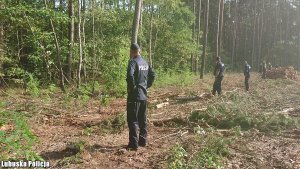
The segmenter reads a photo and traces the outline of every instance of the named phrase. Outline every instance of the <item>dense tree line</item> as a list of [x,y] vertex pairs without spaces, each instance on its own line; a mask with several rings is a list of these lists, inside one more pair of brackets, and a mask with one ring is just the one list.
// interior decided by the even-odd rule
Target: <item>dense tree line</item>
[[[137,41],[141,45],[143,54],[156,69],[162,72],[174,71],[179,72],[183,71],[204,72],[211,70],[214,56],[221,56],[229,69],[239,71],[243,65],[243,61],[247,60],[256,70],[262,61],[270,62],[274,65],[283,66],[291,65],[300,69],[300,0],[218,0],[214,1],[204,0],[136,0],[25,0],[1,0],[0,11],[0,69],[1,77],[12,78],[22,78],[29,74],[43,82],[51,83],[55,82],[62,87],[66,84],[79,84],[96,80],[113,89],[117,86],[125,86],[125,72],[129,57],[128,53],[129,43]],[[140,31],[133,29],[138,22]],[[140,12],[139,17],[134,17],[136,12]],[[134,18],[140,20],[134,23]]]

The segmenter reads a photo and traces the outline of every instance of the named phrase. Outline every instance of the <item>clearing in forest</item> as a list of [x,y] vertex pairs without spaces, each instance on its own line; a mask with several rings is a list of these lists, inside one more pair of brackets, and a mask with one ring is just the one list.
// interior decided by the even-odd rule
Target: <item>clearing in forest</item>
[[41,91],[39,97],[34,97],[22,94],[22,90],[10,89],[1,91],[1,120],[0,126],[1,152],[2,158],[11,159],[23,158],[42,159],[49,161],[52,168],[170,168],[221,168],[240,169],[260,168],[265,169],[277,168],[300,169],[300,131],[299,127],[300,111],[300,82],[296,81],[279,79],[275,80],[262,80],[256,73],[251,80],[251,92],[244,92],[243,76],[238,74],[227,74],[224,81],[224,94],[219,97],[213,97],[209,94],[214,79],[197,80],[198,78],[187,84],[177,85],[170,84],[162,87],[157,86],[150,91],[150,95],[148,115],[149,127],[149,146],[129,153],[122,148],[128,143],[128,133],[126,121],[126,98],[109,98],[98,96],[86,98],[75,98],[70,94],[63,94],[55,90],[49,90]]

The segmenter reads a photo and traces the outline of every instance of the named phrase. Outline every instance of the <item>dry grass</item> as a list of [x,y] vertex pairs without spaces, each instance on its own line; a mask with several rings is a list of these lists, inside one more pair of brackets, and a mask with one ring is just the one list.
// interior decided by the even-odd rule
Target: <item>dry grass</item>
[[[211,97],[209,93],[214,79],[209,75],[203,80],[196,79],[186,85],[157,87],[150,90],[149,123],[150,134],[149,136],[150,146],[135,153],[119,151],[127,144],[128,134],[126,128],[119,127],[119,122],[123,126],[124,119],[115,118],[121,112],[126,111],[126,102],[125,98],[112,99],[107,103],[103,104],[103,100],[99,97],[85,99],[76,97],[71,94],[64,95],[57,90],[45,91],[40,91],[40,96],[36,98],[23,94],[21,90],[6,90],[1,92],[1,109],[16,111],[26,115],[30,119],[29,124],[33,133],[39,138],[40,142],[35,146],[37,153],[52,155],[46,158],[57,168],[63,167],[74,168],[95,167],[104,168],[142,168],[167,168],[170,149],[175,145],[182,145],[191,161],[198,158],[197,152],[204,151],[208,144],[203,142],[199,143],[199,127],[203,129],[207,134],[219,140],[226,140],[231,137],[235,138],[234,144],[225,144],[221,146],[228,147],[229,155],[225,158],[217,152],[218,160],[218,165],[222,165],[228,168],[240,168],[268,166],[279,166],[289,168],[288,164],[292,165],[299,161],[292,156],[299,151],[299,146],[292,150],[284,144],[293,145],[299,144],[299,134],[295,125],[289,121],[291,117],[295,120],[299,119],[300,91],[300,83],[296,81],[282,80],[262,80],[258,74],[253,74],[251,80],[251,89],[249,93],[244,91],[244,78],[239,74],[226,74],[224,82],[224,95],[220,97]],[[71,143],[79,140],[85,141],[82,153],[70,158],[68,154],[64,154],[67,146]],[[167,100],[170,104],[163,108],[157,110],[155,105]],[[273,128],[280,133],[264,133],[265,129]],[[293,111],[284,114],[282,111],[293,107]],[[272,151],[268,144],[274,145],[276,151]],[[294,159],[295,163],[289,163],[289,158]],[[109,132],[99,131],[107,127]],[[277,153],[276,158],[270,158],[275,152]],[[195,113],[196,117],[191,118],[191,112]],[[286,163],[279,163],[275,160],[280,160]],[[239,125],[244,131],[239,132]],[[260,159],[260,164],[254,163]],[[216,155],[216,151],[210,152]],[[114,119],[117,119],[115,124]]]

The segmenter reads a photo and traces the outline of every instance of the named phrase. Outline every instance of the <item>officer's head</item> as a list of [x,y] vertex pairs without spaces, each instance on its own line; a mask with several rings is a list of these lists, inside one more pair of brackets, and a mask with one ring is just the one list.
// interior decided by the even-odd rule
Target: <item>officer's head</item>
[[132,45],[131,43],[130,52],[130,56],[131,58],[135,58],[140,55],[140,48],[138,44],[137,43],[133,43]]
[[249,62],[245,61],[245,65],[248,65],[248,63]]
[[216,62],[220,62],[221,60],[221,58],[220,57],[216,57]]

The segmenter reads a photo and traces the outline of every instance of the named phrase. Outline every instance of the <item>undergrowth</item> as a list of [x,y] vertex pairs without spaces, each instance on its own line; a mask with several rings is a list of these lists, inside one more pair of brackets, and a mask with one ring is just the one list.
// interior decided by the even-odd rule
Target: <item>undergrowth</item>
[[[168,168],[175,169],[180,169],[185,168],[189,169],[204,168],[212,168],[216,169],[220,168],[224,168],[224,161],[230,154],[230,145],[234,144],[235,141],[242,139],[244,130],[250,132],[254,129],[266,133],[278,132],[286,130],[290,130],[300,128],[300,121],[299,117],[292,117],[285,114],[279,113],[278,107],[273,106],[279,99],[284,98],[281,102],[281,106],[286,104],[289,106],[296,106],[290,104],[290,98],[298,98],[293,95],[286,96],[286,93],[293,87],[291,82],[281,81],[265,81],[261,83],[267,83],[270,88],[258,88],[250,94],[251,93],[246,93],[238,89],[227,93],[219,97],[215,97],[208,101],[207,108],[193,111],[189,114],[187,123],[191,126],[199,126],[194,128],[194,136],[192,140],[184,141],[172,147],[170,151],[170,155],[168,159]],[[206,124],[211,127],[205,129],[201,128],[202,124]],[[280,91],[274,89],[278,87],[278,86],[283,87]],[[227,133],[224,136],[222,132]]]
[[205,122],[211,126],[221,129],[230,129],[239,126],[243,130],[248,130],[254,128],[264,132],[277,131],[286,129],[299,128],[299,119],[290,117],[286,115],[279,114],[275,112],[264,112],[264,110],[259,110],[259,99],[253,96],[246,95],[238,91],[237,91],[221,98],[217,98],[208,105],[207,109],[203,111],[199,110],[194,111],[189,115],[189,120],[193,122]]
[[[170,153],[171,154],[168,159],[168,168],[173,169],[181,169],[185,168],[187,169],[210,168],[214,168],[219,169],[223,168],[223,158],[229,155],[229,145],[233,143],[236,136],[237,135],[233,134],[231,138],[226,138],[219,135],[214,131],[206,131],[200,127],[197,129],[195,129],[195,133],[196,137],[192,140],[189,140],[187,144],[183,145],[177,144],[171,148]],[[232,133],[236,133],[234,130],[233,128]],[[192,141],[195,144],[191,144]]]
[[83,134],[89,136],[96,133],[105,134],[110,134],[119,133],[125,129],[126,121],[126,114],[124,113],[119,113],[119,114],[114,117],[113,117],[109,119],[105,120],[99,124],[100,125],[88,127],[84,129]]
[[44,160],[34,151],[33,147],[34,143],[38,141],[36,136],[32,134],[28,125],[26,121],[26,117],[25,117],[21,114],[17,112],[5,111],[0,111],[0,141],[1,149],[0,147],[1,160],[29,160],[33,161],[38,160]]
[[192,73],[188,71],[178,72],[172,72],[156,71],[156,79],[154,83],[154,87],[156,88],[170,86],[170,85],[183,86],[189,85],[193,83],[195,78],[195,75]]

